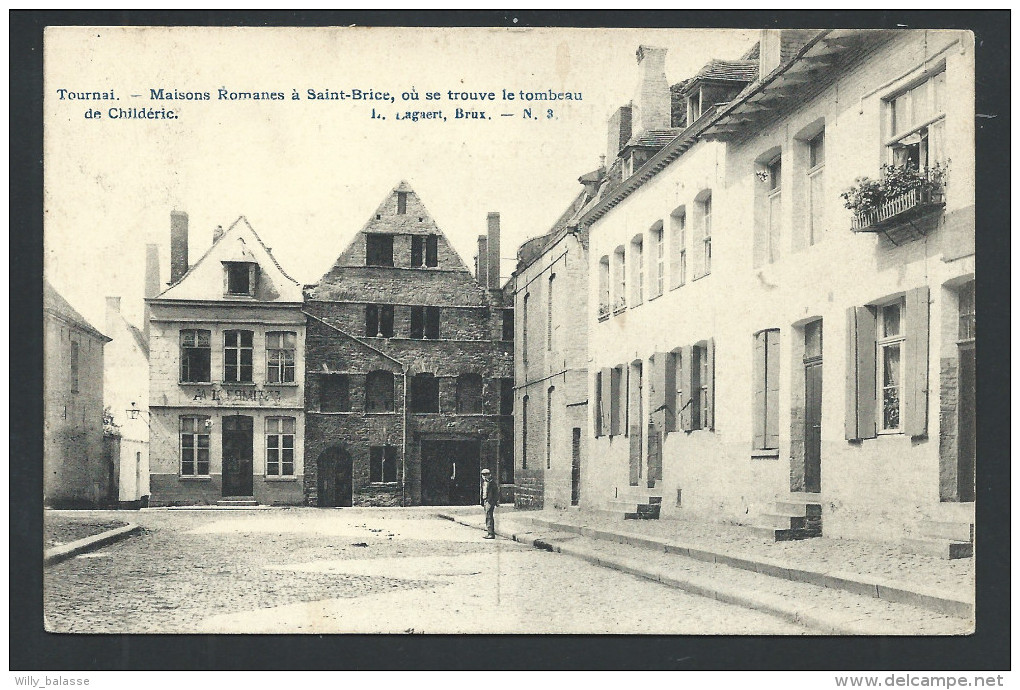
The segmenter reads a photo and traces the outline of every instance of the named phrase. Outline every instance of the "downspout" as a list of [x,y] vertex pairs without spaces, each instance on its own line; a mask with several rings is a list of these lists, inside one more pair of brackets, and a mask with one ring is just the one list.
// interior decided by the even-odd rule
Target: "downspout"
[[407,422],[408,418],[407,409],[407,399],[408,401],[406,366],[402,364],[403,402],[403,408],[402,412],[403,416],[402,431],[401,462],[401,507],[406,507],[406,459],[407,437]]

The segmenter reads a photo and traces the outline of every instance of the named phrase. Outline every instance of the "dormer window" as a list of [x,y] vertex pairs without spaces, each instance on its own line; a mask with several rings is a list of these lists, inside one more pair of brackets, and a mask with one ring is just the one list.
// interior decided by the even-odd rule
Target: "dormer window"
[[258,265],[250,262],[224,262],[225,284],[225,294],[232,296],[254,296],[254,290]]

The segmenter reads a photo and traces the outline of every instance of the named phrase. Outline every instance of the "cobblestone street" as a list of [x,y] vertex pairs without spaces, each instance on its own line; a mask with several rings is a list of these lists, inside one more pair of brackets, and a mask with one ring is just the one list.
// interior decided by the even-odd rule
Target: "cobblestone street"
[[[804,634],[806,630],[771,616],[689,594],[567,556],[533,549],[503,539],[484,541],[477,530],[440,519],[429,509],[273,509],[246,511],[196,510],[153,510],[130,514],[129,520],[143,526],[142,534],[48,568],[44,576],[44,609],[48,631],[87,633],[402,633],[525,633]],[[92,513],[96,520],[123,518],[125,513]]]

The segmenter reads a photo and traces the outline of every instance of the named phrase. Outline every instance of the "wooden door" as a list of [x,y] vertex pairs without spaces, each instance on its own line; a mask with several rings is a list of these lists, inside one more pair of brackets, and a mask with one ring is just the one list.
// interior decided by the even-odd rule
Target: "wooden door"
[[822,366],[821,357],[805,362],[805,425],[804,432],[805,492],[821,492],[821,420],[822,398]]
[[317,506],[322,507],[349,507],[353,505],[352,476],[352,460],[350,456],[343,448],[333,447],[324,451],[317,460],[318,480],[318,495]]
[[222,495],[226,497],[233,496],[253,496],[253,420],[251,416],[235,415],[223,417],[222,458]]
[[580,448],[581,440],[581,428],[573,428],[572,433],[572,449],[571,472],[571,505],[575,506],[579,505],[580,489],[581,461],[581,452]]

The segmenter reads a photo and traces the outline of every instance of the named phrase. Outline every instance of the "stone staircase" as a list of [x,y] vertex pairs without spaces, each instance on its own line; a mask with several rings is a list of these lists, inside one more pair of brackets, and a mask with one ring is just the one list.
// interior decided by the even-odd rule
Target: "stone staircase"
[[607,512],[614,516],[621,516],[625,519],[659,519],[662,501],[662,490],[657,488],[648,488],[640,486],[634,486],[618,487],[614,498],[607,503]]
[[904,547],[911,552],[940,557],[946,559],[969,558],[973,556],[974,544],[974,503],[942,503],[933,518],[922,521],[919,526],[920,536],[904,539]]
[[257,500],[252,496],[227,496],[217,501],[216,505],[228,507],[248,507],[257,506],[258,504]]
[[786,541],[820,537],[822,533],[822,510],[820,493],[791,493],[788,497],[775,502],[769,512],[759,516],[758,524],[749,528],[756,534],[774,541]]

